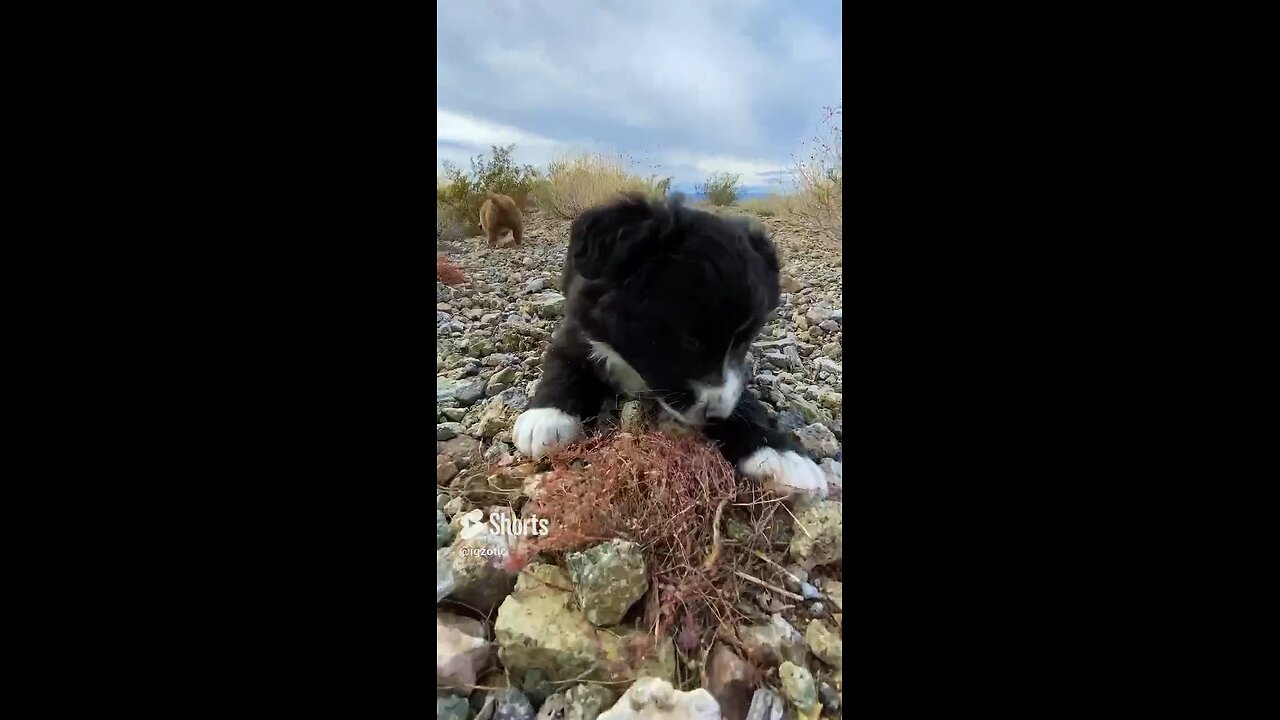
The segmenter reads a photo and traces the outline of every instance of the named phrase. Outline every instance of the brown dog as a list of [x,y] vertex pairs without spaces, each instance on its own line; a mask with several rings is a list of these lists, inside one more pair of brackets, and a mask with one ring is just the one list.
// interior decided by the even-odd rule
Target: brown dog
[[505,246],[507,236],[511,236],[515,245],[522,244],[522,214],[513,199],[505,195],[486,190],[486,198],[480,210],[480,224],[486,234],[489,247],[498,247],[500,239]]

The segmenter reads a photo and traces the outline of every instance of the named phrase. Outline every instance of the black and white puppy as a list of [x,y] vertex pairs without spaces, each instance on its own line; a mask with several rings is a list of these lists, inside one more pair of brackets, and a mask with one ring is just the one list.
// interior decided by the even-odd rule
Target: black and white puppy
[[779,302],[779,266],[775,249],[763,230],[744,219],[731,219],[684,207],[679,197],[671,201],[650,201],[636,195],[583,212],[571,225],[569,246],[562,277],[566,316],[553,335],[542,376],[529,409],[519,416],[512,431],[517,450],[529,457],[542,458],[552,447],[580,438],[584,421],[598,414],[605,396],[621,394],[653,398],[678,421],[701,429],[745,475],[762,482],[768,479],[810,493],[825,495],[826,481],[820,468],[798,452],[789,438],[770,424],[761,403],[743,392],[746,380],[745,356],[751,343]]

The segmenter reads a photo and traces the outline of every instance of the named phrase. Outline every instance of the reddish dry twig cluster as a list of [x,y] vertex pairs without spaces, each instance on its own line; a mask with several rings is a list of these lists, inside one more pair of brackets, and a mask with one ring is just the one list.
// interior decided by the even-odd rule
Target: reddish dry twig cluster
[[530,538],[525,552],[559,553],[578,550],[616,537],[639,543],[645,556],[652,589],[644,610],[643,625],[657,634],[673,635],[678,645],[687,650],[704,643],[716,626],[741,615],[732,607],[738,596],[735,572],[756,563],[747,546],[727,539],[726,522],[750,529],[767,547],[763,532],[778,504],[735,473],[715,446],[703,440],[686,437],[676,438],[657,433],[634,435],[623,433],[594,438],[563,449],[552,457],[553,472],[542,482],[535,498],[523,511],[551,521],[547,535]]
[[437,279],[444,284],[452,286],[466,282],[467,278],[447,257],[437,257]]

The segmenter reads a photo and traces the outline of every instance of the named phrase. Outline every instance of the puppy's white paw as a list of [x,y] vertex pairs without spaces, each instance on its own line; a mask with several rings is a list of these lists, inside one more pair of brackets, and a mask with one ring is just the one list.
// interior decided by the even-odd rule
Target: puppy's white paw
[[518,451],[530,458],[539,459],[547,454],[551,448],[571,442],[582,435],[582,427],[578,418],[555,408],[534,408],[524,412],[517,418],[512,431],[513,440]]
[[813,461],[792,451],[779,451],[769,447],[762,447],[739,463],[739,469],[744,475],[761,483],[764,487],[781,495],[799,495],[807,499],[824,499],[827,495],[828,487],[824,472]]

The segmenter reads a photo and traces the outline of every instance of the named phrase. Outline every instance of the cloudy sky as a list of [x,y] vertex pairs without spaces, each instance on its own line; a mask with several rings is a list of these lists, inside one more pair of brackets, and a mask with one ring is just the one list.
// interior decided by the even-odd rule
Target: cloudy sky
[[543,169],[551,159],[570,152],[599,151],[631,157],[636,173],[675,176],[674,187],[687,191],[713,171],[741,173],[744,186],[767,188],[820,128],[823,108],[842,101],[840,0],[447,0],[437,4],[437,171],[446,159],[467,169],[467,159],[497,144],[516,143],[516,160]]

